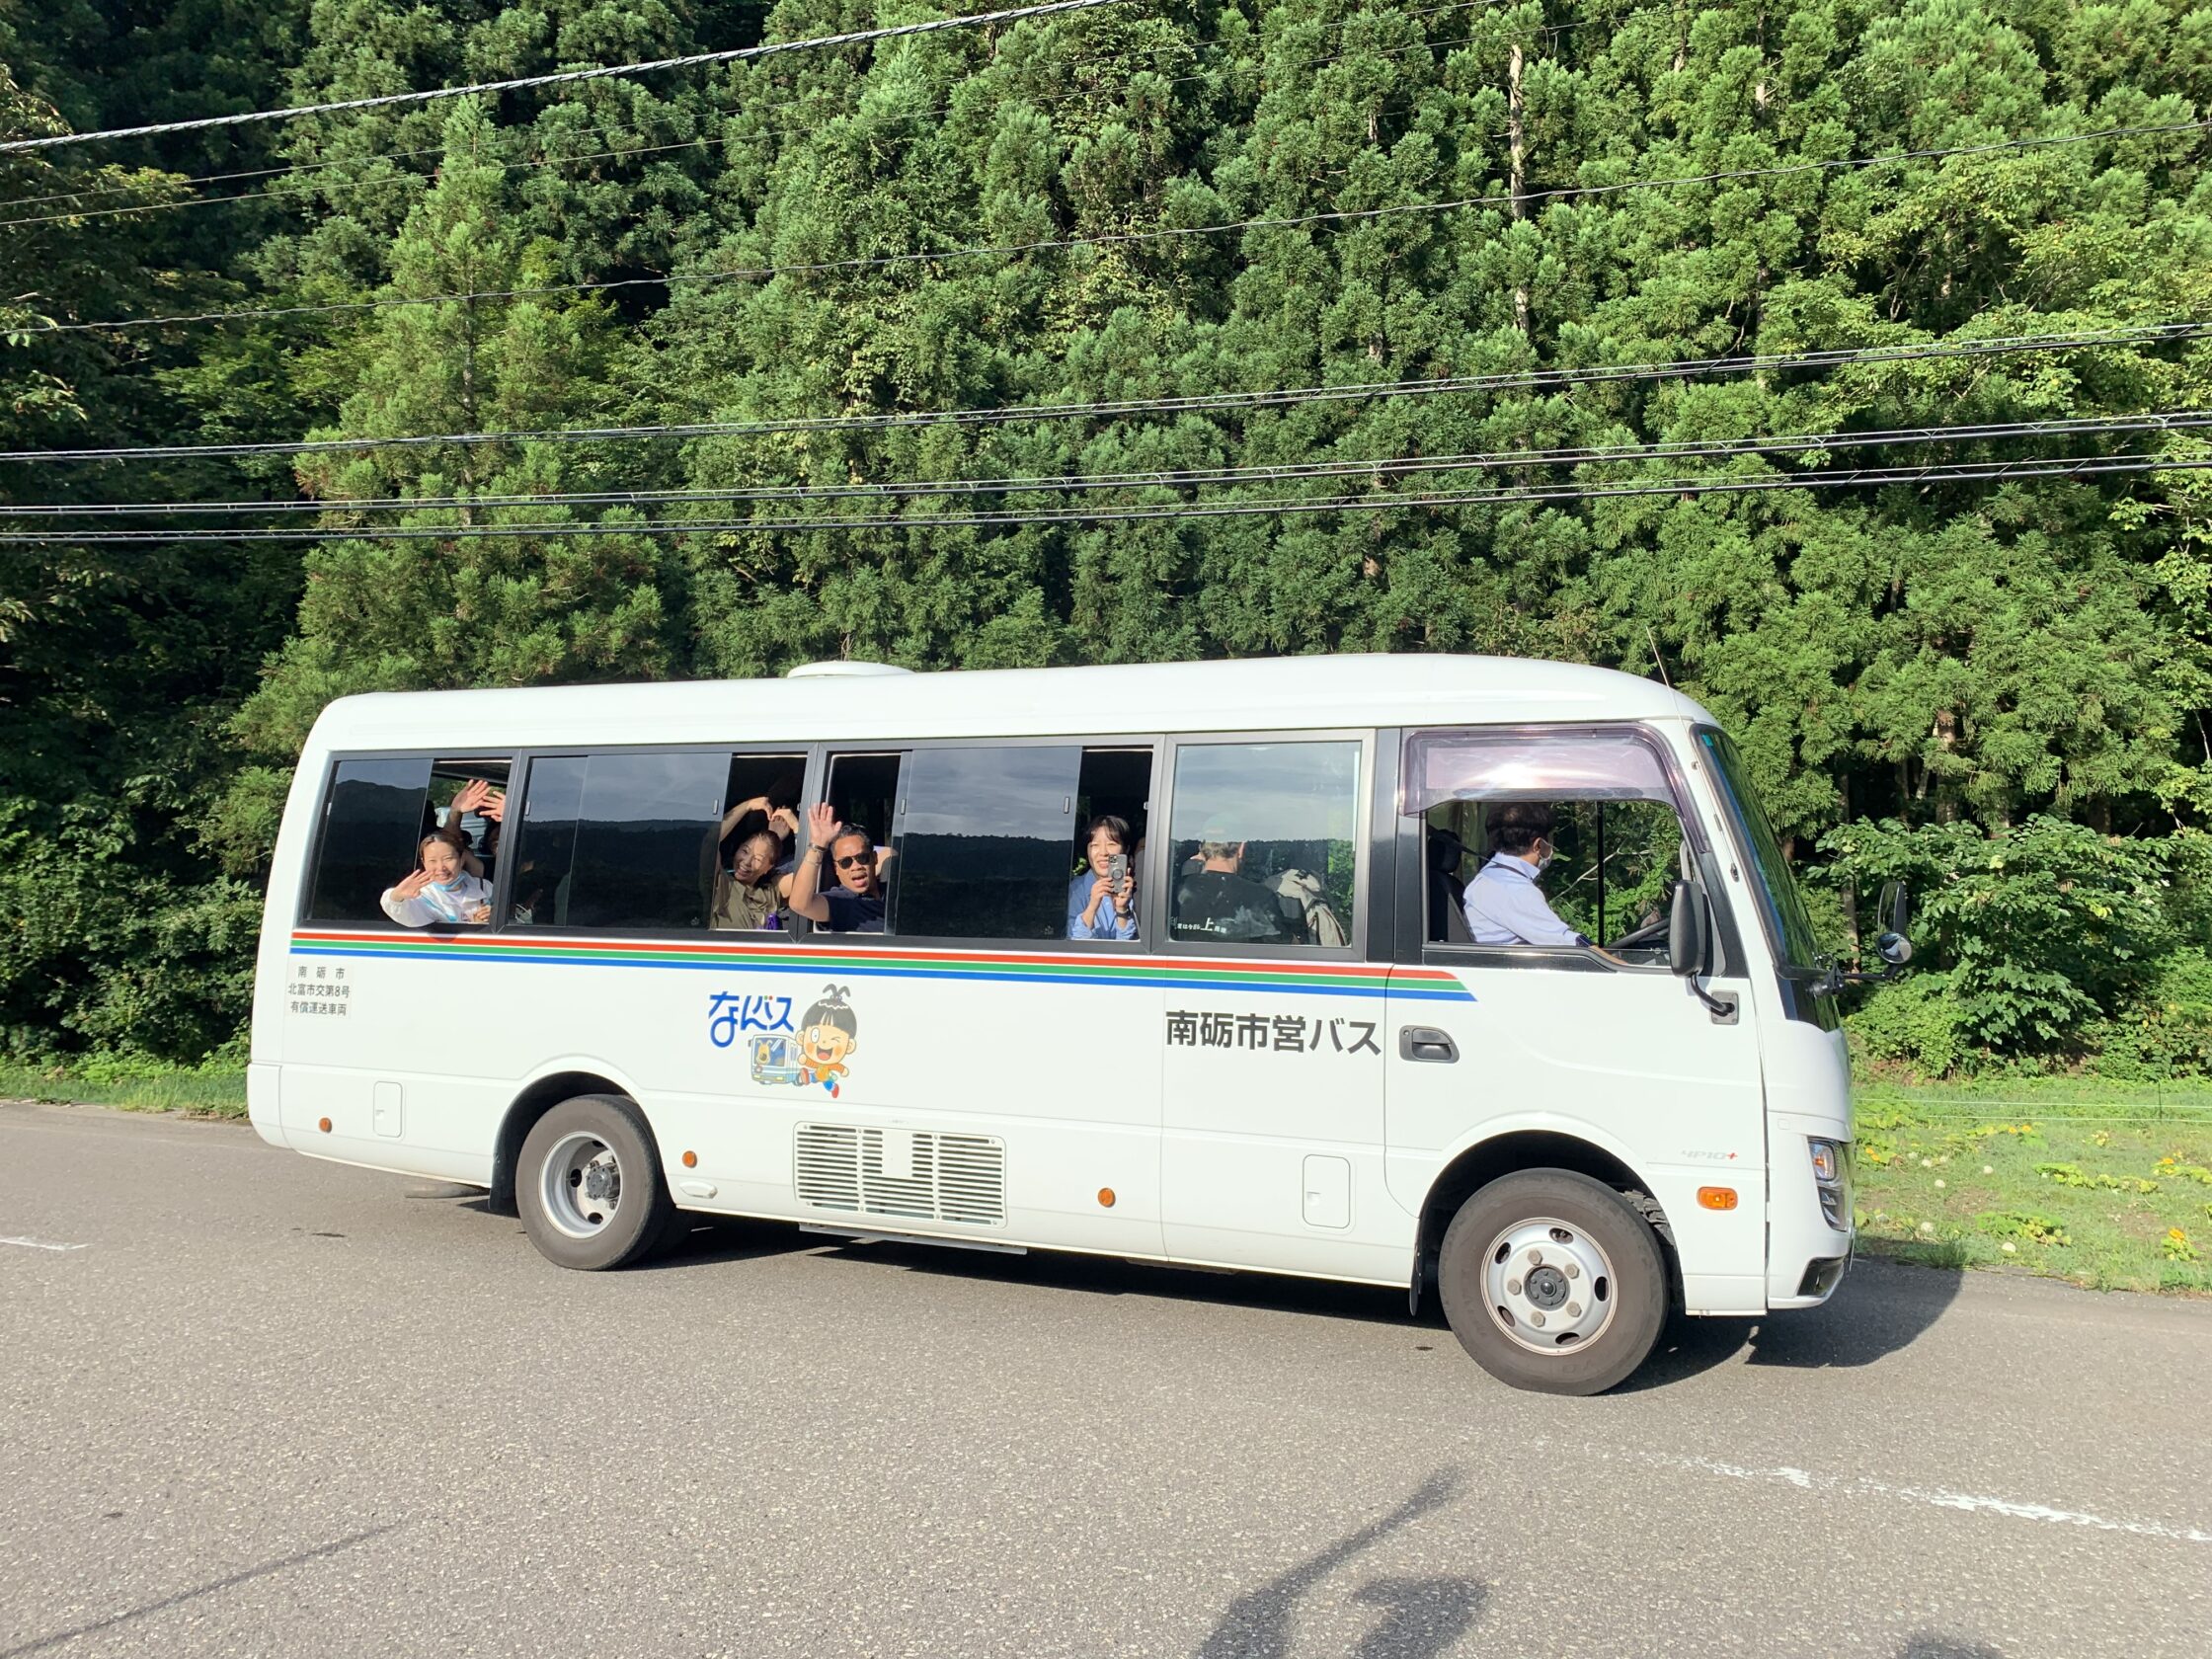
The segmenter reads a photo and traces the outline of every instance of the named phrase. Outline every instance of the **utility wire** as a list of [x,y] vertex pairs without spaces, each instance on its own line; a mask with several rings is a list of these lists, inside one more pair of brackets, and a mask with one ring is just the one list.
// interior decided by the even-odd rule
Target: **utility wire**
[[[250,191],[0,220],[0,229],[249,200],[314,199],[326,195],[405,182],[426,183],[425,174],[405,173],[338,182],[318,189]],[[717,138],[704,137],[565,155],[547,155],[499,165],[503,173],[609,159],[627,160],[685,150],[708,151],[787,132],[820,130],[820,122],[753,129]],[[442,144],[417,148],[163,181],[191,186],[291,176],[379,161],[398,161],[443,154]],[[1409,12],[1368,12],[1322,26],[1325,31],[1341,31],[1360,23],[1498,7],[1514,0],[1458,0]],[[1314,67],[1356,56],[1393,56],[1419,47],[1444,48],[1469,43],[1473,36],[1441,40],[1425,40],[1385,48],[1351,48],[1293,62],[1288,69]],[[144,187],[127,183],[0,199],[0,209],[135,193]],[[818,105],[820,98],[800,98],[716,115],[722,120]],[[928,110],[890,115],[859,122],[872,128],[951,113],[949,103]],[[1062,70],[1128,60],[1130,49],[1066,59],[1054,64]],[[1089,88],[1024,102],[1047,108],[1093,94]],[[1168,87],[1206,79],[1217,70],[1165,78]],[[1176,42],[1193,51],[1222,46],[1222,42]],[[611,135],[644,136],[637,128],[614,128]]]
[[0,517],[188,515],[269,515],[539,507],[599,507],[755,502],[800,503],[835,499],[889,500],[1292,482],[1364,476],[1378,478],[1498,469],[1810,454],[1841,450],[2036,437],[2075,437],[2187,430],[2212,426],[2212,411],[2184,410],[2159,413],[1668,442],[1483,451],[1432,456],[1346,458],[1295,463],[973,479],[892,481],[826,486],[768,485],[723,488],[243,502],[162,502],[0,505]]
[[[2109,138],[2212,129],[2212,119],[2098,129],[2086,133],[1715,172],[1689,176],[1498,194],[1359,209],[1335,209],[1306,214],[941,250],[566,283],[336,302],[256,307],[148,317],[45,324],[17,330],[22,335],[127,329],[309,315],[373,312],[401,306],[513,299],[710,283],[733,279],[860,271],[966,258],[1010,257],[1064,249],[1116,247],[1242,232],[1375,221],[1466,208],[1600,198],[1633,190],[1679,188],[2027,150]],[[1115,3],[1119,0],[1059,0],[1060,5]]]
[[350,453],[449,445],[747,437],[783,434],[1035,423],[1060,420],[1215,413],[1414,396],[1531,390],[1837,367],[1883,366],[1921,361],[2113,348],[2152,348],[2212,336],[2212,321],[2181,321],[2095,331],[1997,337],[1948,343],[1867,347],[1611,365],[1569,366],[1409,380],[1057,404],[988,406],[966,409],[567,429],[515,430],[369,437],[0,451],[0,463],[129,461]]
[[1018,8],[745,47],[479,83],[120,128],[0,142],[0,154],[269,121],[321,114],[357,111],[482,93],[499,93],[709,64],[750,60],[798,50],[840,46],[985,25],[1006,23],[1123,3],[1119,0],[1047,0]]
[[1136,507],[897,516],[880,514],[774,519],[504,522],[471,525],[232,529],[228,530],[0,531],[0,544],[94,545],[154,543],[453,540],[491,537],[520,539],[660,534],[728,534],[881,529],[1017,528],[1063,524],[1457,508],[1661,496],[1755,494],[1782,490],[1859,488],[2212,469],[2212,456],[2175,458],[2150,455],[2089,455],[2003,462],[1958,463],[1738,478],[1701,476],[1597,485],[1540,486],[1475,493],[1378,493],[1312,498],[1283,498]]

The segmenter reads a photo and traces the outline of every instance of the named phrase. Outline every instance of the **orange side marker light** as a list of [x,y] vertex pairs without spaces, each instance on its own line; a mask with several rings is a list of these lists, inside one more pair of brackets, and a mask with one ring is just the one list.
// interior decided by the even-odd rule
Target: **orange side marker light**
[[327,1134],[332,1132],[332,1120],[327,1117],[321,1117],[318,1122],[318,1128],[320,1132]]
[[1104,1208],[1112,1209],[1116,1202],[1116,1194],[1112,1188],[1101,1188],[1097,1196],[1099,1204]]
[[1733,1211],[1738,1207],[1739,1199],[1736,1189],[1728,1187],[1707,1186],[1698,1189],[1698,1201],[1702,1208],[1714,1211]]
[[698,1159],[695,1151],[686,1149],[681,1155],[681,1161],[684,1167],[694,1169],[697,1165]]

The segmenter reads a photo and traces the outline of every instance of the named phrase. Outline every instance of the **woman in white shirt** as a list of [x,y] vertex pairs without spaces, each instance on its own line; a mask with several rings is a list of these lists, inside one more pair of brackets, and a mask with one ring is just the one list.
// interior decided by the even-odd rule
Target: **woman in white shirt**
[[420,867],[381,894],[380,907],[390,918],[404,926],[421,927],[441,923],[487,923],[490,919],[491,886],[481,878],[466,872],[460,845],[440,833],[425,836],[420,844]]

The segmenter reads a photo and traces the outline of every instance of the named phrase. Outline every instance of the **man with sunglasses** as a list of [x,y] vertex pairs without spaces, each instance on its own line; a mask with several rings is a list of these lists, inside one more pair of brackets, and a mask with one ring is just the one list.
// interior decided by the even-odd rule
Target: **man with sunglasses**
[[[839,824],[830,804],[818,803],[808,809],[809,845],[794,874],[788,900],[789,910],[830,931],[884,933],[887,907],[880,881],[877,852],[871,835],[859,827]],[[826,857],[835,870],[835,883],[825,888],[821,878]]]

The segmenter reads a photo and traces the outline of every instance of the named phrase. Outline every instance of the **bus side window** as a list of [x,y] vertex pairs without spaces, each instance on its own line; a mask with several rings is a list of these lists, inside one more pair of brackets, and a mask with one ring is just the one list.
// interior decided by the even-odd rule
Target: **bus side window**
[[530,766],[519,826],[510,822],[511,925],[646,930],[704,928],[707,897],[700,889],[700,848],[718,830],[729,770],[727,752],[612,752],[535,758]]
[[1058,939],[1065,928],[1075,801],[1083,753],[1075,747],[1011,745],[923,749],[911,753],[905,802],[895,842],[890,929],[903,935],[1034,940]]
[[385,923],[378,897],[415,867],[433,767],[430,758],[379,758],[339,761],[327,800],[305,917],[309,921]]
[[1361,765],[1358,742],[1292,741],[1242,744],[1185,744],[1177,750],[1171,828],[1171,934],[1180,941],[1248,945],[1339,946],[1349,942],[1352,925]]
[[[1668,957],[1666,917],[1685,834],[1664,767],[1652,747],[1625,732],[1565,732],[1543,736],[1427,733],[1408,739],[1404,804],[1422,823],[1428,943],[1497,947],[1499,965],[1561,967],[1557,957],[1525,950],[1528,942],[1495,937],[1517,917],[1582,935],[1627,966],[1662,966]],[[1485,878],[1484,867],[1525,850],[1511,844],[1537,823],[1549,826],[1542,837],[1550,855],[1541,865],[1505,863]],[[1478,882],[1493,884],[1476,892],[1470,912],[1468,888]]]

